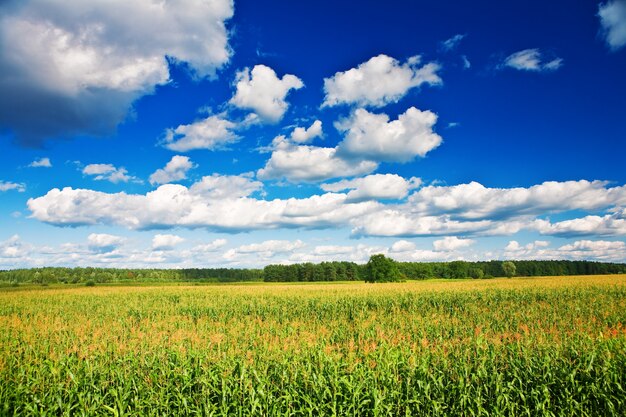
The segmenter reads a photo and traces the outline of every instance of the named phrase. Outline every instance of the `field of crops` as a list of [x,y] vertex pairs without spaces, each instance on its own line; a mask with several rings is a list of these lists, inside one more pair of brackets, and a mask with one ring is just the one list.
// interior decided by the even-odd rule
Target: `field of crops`
[[266,284],[205,286],[22,288],[0,290],[0,415],[297,415],[308,416],[453,415],[457,416],[626,415],[626,275],[460,281],[429,281],[392,284]]

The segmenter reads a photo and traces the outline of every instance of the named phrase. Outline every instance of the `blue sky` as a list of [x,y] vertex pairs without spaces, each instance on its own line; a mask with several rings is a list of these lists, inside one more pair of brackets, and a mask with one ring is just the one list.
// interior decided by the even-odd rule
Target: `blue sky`
[[155,2],[25,0],[0,3],[0,269],[48,265],[132,267],[261,266],[269,263],[338,260],[366,261],[372,253],[383,253],[402,261],[513,259],[583,259],[626,262],[626,1],[597,2],[531,1],[517,4],[485,2],[377,2],[189,1]]

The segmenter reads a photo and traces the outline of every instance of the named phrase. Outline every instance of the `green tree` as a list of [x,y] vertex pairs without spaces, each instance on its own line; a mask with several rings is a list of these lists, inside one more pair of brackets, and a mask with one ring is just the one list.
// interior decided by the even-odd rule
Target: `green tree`
[[396,262],[382,254],[377,254],[371,256],[366,266],[365,282],[393,282],[401,280],[401,276]]
[[505,275],[505,276],[509,277],[513,277],[516,273],[516,267],[514,263],[510,261],[506,261],[502,263],[502,268]]

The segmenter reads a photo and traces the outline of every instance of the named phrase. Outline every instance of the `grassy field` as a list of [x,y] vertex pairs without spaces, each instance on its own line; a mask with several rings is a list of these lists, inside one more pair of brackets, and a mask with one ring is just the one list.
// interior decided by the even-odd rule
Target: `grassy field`
[[626,275],[459,281],[432,281],[368,285],[363,283],[129,287],[9,288],[0,290],[0,414],[5,415],[287,415],[320,416],[438,415],[479,416],[626,415]]

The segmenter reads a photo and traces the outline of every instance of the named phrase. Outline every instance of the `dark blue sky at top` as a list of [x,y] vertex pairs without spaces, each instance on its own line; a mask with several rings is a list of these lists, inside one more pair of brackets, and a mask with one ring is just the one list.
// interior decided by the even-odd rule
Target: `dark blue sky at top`
[[[411,106],[436,113],[439,119],[434,129],[444,142],[425,156],[406,163],[382,163],[376,172],[420,177],[427,183],[454,185],[476,181],[488,187],[527,187],[547,181],[606,180],[616,185],[626,184],[626,47],[612,52],[601,35],[597,1],[458,2],[454,1],[263,1],[236,0],[234,17],[227,22],[232,57],[213,80],[195,80],[183,64],[170,62],[170,83],[135,101],[131,115],[111,134],[103,137],[69,135],[44,141],[41,146],[21,146],[7,127],[0,138],[0,178],[28,184],[26,193],[4,194],[1,226],[11,230],[12,219],[5,214],[20,210],[27,217],[26,199],[43,195],[53,187],[87,188],[100,191],[144,194],[156,188],[144,180],[178,153],[159,146],[165,130],[203,118],[209,112],[229,111],[229,117],[243,119],[245,111],[226,106],[234,91],[233,81],[238,70],[260,64],[270,66],[280,76],[293,73],[303,81],[306,87],[288,94],[289,109],[279,124],[256,125],[238,132],[242,139],[225,150],[193,150],[185,153],[197,166],[182,183],[188,185],[205,175],[255,172],[264,166],[270,154],[257,152],[279,134],[288,134],[296,126],[309,126],[316,118],[323,122],[325,138],[314,141],[317,146],[335,146],[343,137],[332,125],[353,110],[346,105],[322,109],[324,79],[354,67],[381,53],[402,61],[419,54],[424,62],[438,62],[443,85],[414,88],[397,102],[369,111],[389,114],[391,121]],[[516,51],[537,48],[547,57],[560,57],[564,63],[555,71],[535,72],[503,67],[503,60]],[[108,183],[81,174],[74,160],[81,164],[110,163],[127,169],[129,174],[144,179],[143,183]],[[304,197],[319,192],[318,184],[288,184],[272,181],[265,183],[266,198]],[[54,162],[54,173],[26,168],[34,159],[46,156]],[[466,35],[454,49],[446,51],[441,43],[458,34]],[[472,64],[464,69],[463,56]]]

